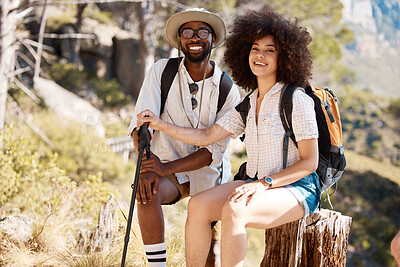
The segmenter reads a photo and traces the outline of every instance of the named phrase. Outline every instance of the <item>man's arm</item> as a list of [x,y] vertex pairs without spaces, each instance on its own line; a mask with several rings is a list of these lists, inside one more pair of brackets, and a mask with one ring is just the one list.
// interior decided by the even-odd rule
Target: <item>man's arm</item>
[[142,173],[147,172],[153,172],[157,173],[160,177],[175,173],[191,171],[199,169],[210,164],[212,160],[212,154],[206,148],[202,148],[187,156],[173,161],[162,163],[156,155],[152,153],[149,160],[145,159],[143,160],[140,172]]
[[187,156],[177,160],[166,163],[167,167],[167,168],[171,174],[174,173],[196,170],[209,165],[210,164],[212,160],[212,156],[210,152],[205,148],[202,148]]
[[[144,110],[148,109],[152,110],[155,114],[160,115],[161,97],[160,82],[161,78],[161,74],[164,68],[166,60],[163,59],[156,62],[150,69],[146,75],[139,93],[136,103],[133,117],[128,127],[128,134],[132,135],[133,130],[137,127],[136,115]],[[150,135],[152,135],[151,129],[149,129]]]

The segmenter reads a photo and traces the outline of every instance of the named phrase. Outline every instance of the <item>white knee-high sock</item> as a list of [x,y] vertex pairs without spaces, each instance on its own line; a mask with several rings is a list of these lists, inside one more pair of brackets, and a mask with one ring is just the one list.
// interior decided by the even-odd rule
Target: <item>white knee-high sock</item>
[[148,245],[144,245],[145,250],[147,258],[149,265],[149,267],[166,267],[166,247],[165,242],[156,244]]

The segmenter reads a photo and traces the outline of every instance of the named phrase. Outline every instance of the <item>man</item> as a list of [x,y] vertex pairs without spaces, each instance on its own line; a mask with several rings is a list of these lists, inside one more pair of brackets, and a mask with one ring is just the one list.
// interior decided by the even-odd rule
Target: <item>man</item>
[[[128,129],[137,148],[136,115],[145,109],[149,109],[166,121],[185,127],[204,128],[212,125],[229,110],[235,107],[240,97],[236,85],[232,86],[221,109],[217,112],[217,105],[220,91],[219,87],[222,73],[215,62],[210,59],[210,54],[213,47],[217,47],[224,41],[226,34],[226,27],[222,19],[217,15],[203,9],[192,9],[174,15],[167,21],[165,29],[167,41],[185,55],[179,63],[176,75],[171,85],[162,114],[160,114],[161,104],[161,77],[169,59],[162,59],[155,63],[145,77],[136,105],[135,114]],[[166,266],[166,251],[164,239],[164,223],[161,204],[173,204],[186,197],[231,180],[231,168],[226,149],[228,145],[229,137],[216,144],[201,148],[183,143],[170,137],[159,131],[148,130],[153,135],[151,141],[152,154],[149,160],[143,159],[136,198],[138,203],[137,209],[139,222],[149,266]]]

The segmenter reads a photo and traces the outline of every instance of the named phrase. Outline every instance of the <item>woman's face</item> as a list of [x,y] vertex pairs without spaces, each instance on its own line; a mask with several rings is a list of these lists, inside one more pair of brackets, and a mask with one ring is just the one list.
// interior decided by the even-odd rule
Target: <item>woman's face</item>
[[257,78],[276,78],[277,64],[277,49],[274,43],[274,39],[272,35],[268,35],[261,39],[254,42],[251,48],[249,56],[249,61],[250,69],[252,70],[253,74],[257,76]]

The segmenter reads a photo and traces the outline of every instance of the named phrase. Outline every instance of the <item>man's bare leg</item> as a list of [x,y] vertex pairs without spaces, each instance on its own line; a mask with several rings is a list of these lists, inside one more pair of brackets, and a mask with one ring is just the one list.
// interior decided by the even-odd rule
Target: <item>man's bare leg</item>
[[149,266],[165,266],[165,261],[161,262],[161,258],[165,260],[166,253],[161,251],[165,250],[164,225],[164,218],[161,206],[161,203],[168,203],[177,199],[180,195],[177,189],[171,181],[164,177],[159,179],[159,185],[157,194],[153,196],[151,201],[147,201],[146,204],[138,203],[137,209],[138,213],[138,219],[143,241],[149,263]]

